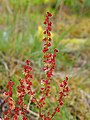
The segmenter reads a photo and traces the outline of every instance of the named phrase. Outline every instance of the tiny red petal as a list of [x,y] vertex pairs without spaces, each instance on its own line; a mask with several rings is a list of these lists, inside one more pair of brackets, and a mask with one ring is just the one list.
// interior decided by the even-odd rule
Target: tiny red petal
[[68,78],[66,75],[66,80],[67,82]]
[[46,21],[44,21],[44,24],[46,24]]
[[52,17],[51,16],[53,15],[49,12],[47,12],[48,16]]
[[26,60],[26,64],[29,65],[30,61],[31,60]]
[[64,103],[62,101],[58,104],[60,104],[61,107]]
[[41,91],[45,90],[43,89],[45,88],[41,88]]
[[46,42],[47,38],[46,37],[41,41]]
[[43,51],[44,53],[48,51],[48,48],[44,47]]
[[56,112],[60,112],[60,108],[58,107],[56,107],[55,110]]
[[52,33],[48,32],[48,36],[51,36],[51,34]]
[[51,26],[52,24],[52,22],[49,22],[48,25]]
[[46,34],[46,31],[44,31],[43,34]]
[[48,40],[51,41],[53,39],[49,38]]
[[54,52],[58,52],[58,50],[56,49],[54,49]]

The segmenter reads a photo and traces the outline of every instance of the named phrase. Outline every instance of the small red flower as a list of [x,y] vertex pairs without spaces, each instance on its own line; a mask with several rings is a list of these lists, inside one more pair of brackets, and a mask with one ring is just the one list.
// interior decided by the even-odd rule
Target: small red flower
[[24,115],[23,120],[28,120],[26,116],[25,117]]
[[48,48],[44,47],[43,51],[44,53],[48,51]]
[[51,16],[53,15],[49,12],[47,12],[48,16],[52,17]]
[[56,49],[54,49],[54,52],[58,52],[58,50]]
[[52,33],[48,32],[48,36],[51,36],[51,34]]
[[46,34],[46,31],[44,31],[43,34]]
[[48,40],[51,41],[53,39],[49,38]]
[[48,41],[47,40],[46,36],[42,41],[44,42]]
[[29,65],[30,64],[30,60],[26,60],[26,64]]

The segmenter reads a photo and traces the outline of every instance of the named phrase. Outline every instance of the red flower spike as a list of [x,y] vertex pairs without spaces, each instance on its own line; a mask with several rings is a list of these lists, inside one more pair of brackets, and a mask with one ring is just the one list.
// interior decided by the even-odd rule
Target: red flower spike
[[47,30],[48,29],[50,32],[52,30],[51,26],[48,26]]
[[55,110],[56,112],[60,112],[60,108],[58,107],[56,107]]
[[41,88],[41,91],[44,91],[44,88]]
[[49,17],[47,15],[45,20],[46,24],[49,22]]
[[36,102],[36,98],[32,98],[31,102]]
[[41,114],[40,117],[43,118],[44,116],[44,114]]
[[70,91],[69,90],[68,86],[66,87],[65,87],[63,91],[66,92]]
[[64,103],[62,101],[58,104],[60,104],[61,107]]
[[48,43],[47,46],[50,47],[51,45],[51,43]]
[[42,97],[39,102],[41,103],[45,101],[43,100],[46,98]]
[[44,53],[48,51],[48,48],[44,47],[43,51]]

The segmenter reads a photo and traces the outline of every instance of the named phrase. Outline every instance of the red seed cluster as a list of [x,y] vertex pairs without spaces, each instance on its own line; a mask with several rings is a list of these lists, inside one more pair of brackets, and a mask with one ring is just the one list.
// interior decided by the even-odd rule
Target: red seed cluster
[[45,36],[42,41],[44,42],[43,47],[44,45],[42,52],[43,50],[44,56],[44,61],[43,59],[44,65],[42,69],[45,73],[46,75],[46,79],[42,79],[41,82],[42,85],[43,83],[44,87],[41,87],[42,98],[41,96],[39,103],[39,107],[43,107],[44,103],[45,105],[45,100],[48,95],[49,95],[50,89],[50,85],[51,77],[53,76],[53,72],[56,64],[55,57],[56,59],[56,53],[59,51],[56,49],[55,48],[54,53],[50,53],[49,51],[51,44],[52,46],[51,42],[52,38],[51,37],[52,23],[50,20],[50,17],[53,15],[51,13],[47,12],[47,13],[44,23],[46,27],[45,28],[44,32],[42,32],[46,35]]
[[22,79],[20,79],[19,83],[20,81],[20,85],[18,86],[17,87],[18,100],[17,103],[19,107],[18,111],[19,110],[20,111],[21,109],[21,115],[23,115],[23,120],[27,120],[27,119],[26,115],[28,111],[26,110],[26,106],[24,102],[24,98],[27,93],[28,95],[33,96],[34,94],[34,93],[31,88],[32,84],[31,78],[32,80],[33,77],[31,73],[32,69],[32,67],[30,65],[30,61],[28,60],[27,59],[26,64],[24,67],[24,78]]
[[12,115],[12,110],[13,108],[13,112],[14,114],[12,118],[14,119],[12,120],[18,120],[19,118],[20,113],[23,117],[22,116],[23,120],[27,120],[26,114],[29,112],[26,110],[26,104],[24,102],[24,98],[26,94],[27,94],[33,97],[34,93],[31,88],[32,84],[31,80],[29,80],[33,78],[31,73],[32,69],[30,66],[30,61],[28,60],[27,59],[26,64],[24,67],[24,78],[19,80],[20,85],[18,86],[17,87],[17,97],[18,95],[17,102],[17,107],[15,107],[15,103],[13,102],[12,95],[12,88],[14,84],[14,82],[10,81],[8,83],[7,88],[9,89],[8,92],[5,92],[5,96],[8,98],[4,101],[7,102],[9,104],[9,108],[8,111],[5,111],[6,118],[3,120],[10,120],[10,116]]
[[8,91],[4,93],[5,103],[7,103],[9,108],[8,109],[8,110],[4,112],[5,117],[4,120],[9,120],[11,116],[12,112],[12,111],[15,107],[15,105],[14,101],[12,97],[13,92],[12,91],[14,83],[12,80],[10,80],[7,85],[6,87],[8,90]]
[[5,92],[5,95],[11,97],[12,97],[12,91],[14,83],[12,80],[10,80],[7,85],[6,87],[8,90],[8,92]]
[[43,33],[45,34],[45,38],[42,40],[44,43],[43,54],[44,52],[44,58],[43,62],[45,63],[43,68],[42,69],[46,72],[47,78],[48,78],[51,79],[49,78],[53,75],[53,71],[55,67],[55,62],[56,54],[58,51],[59,50],[55,49],[53,54],[49,52],[49,49],[51,45],[51,39],[52,41],[51,36],[51,32],[50,32],[52,29],[52,22],[50,21],[50,17],[53,15],[51,13],[47,12],[47,13],[44,23],[46,26],[45,31]]
[[58,101],[58,105],[54,110],[53,115],[52,113],[52,117],[58,112],[60,112],[60,107],[63,106],[64,102],[63,101],[64,97],[66,96],[69,91],[69,89],[67,83],[68,77],[65,77],[67,78],[63,81],[62,82],[60,85],[59,99],[56,101]]
[[45,34],[45,38],[41,41],[45,42],[44,45],[43,52],[46,53],[49,49],[49,48],[51,45],[51,32],[50,32],[52,29],[52,22],[50,20],[51,15],[52,16],[48,11],[46,17],[46,18],[44,22],[44,23],[46,26],[45,31],[43,33]]

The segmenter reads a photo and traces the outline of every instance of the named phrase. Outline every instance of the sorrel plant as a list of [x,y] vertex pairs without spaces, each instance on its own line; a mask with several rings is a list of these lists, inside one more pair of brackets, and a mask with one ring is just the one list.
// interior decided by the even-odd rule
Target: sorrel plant
[[17,101],[14,100],[12,96],[13,94],[13,89],[14,83],[11,79],[8,83],[6,87],[8,90],[8,91],[4,93],[5,102],[8,104],[8,111],[7,109],[4,113],[4,120],[19,120],[19,116],[21,115],[22,116],[22,120],[28,120],[27,114],[29,111],[27,110],[27,106],[24,102],[24,99],[25,95],[29,95],[30,96],[30,100],[29,102],[35,103],[36,107],[38,110],[38,119],[41,120],[52,120],[54,117],[56,113],[60,112],[60,109],[63,104],[64,104],[63,99],[67,94],[67,93],[69,90],[67,83],[68,77],[66,77],[66,79],[60,83],[59,87],[59,91],[58,100],[57,98],[58,105],[54,108],[52,113],[51,114],[49,110],[47,113],[47,115],[43,113],[42,109],[46,103],[46,98],[50,99],[49,98],[51,89],[50,83],[52,82],[53,72],[55,68],[56,64],[56,55],[58,51],[57,48],[56,50],[55,48],[53,53],[50,52],[50,48],[52,39],[51,37],[52,23],[50,20],[50,19],[52,16],[52,14],[48,12],[47,13],[44,23],[45,27],[45,29],[43,33],[45,37],[44,38],[42,41],[43,43],[43,51],[42,49],[43,54],[43,58],[44,66],[43,65],[42,69],[45,73],[45,78],[43,79],[41,79],[40,88],[40,94],[38,98],[36,96],[37,92],[33,91],[32,88],[32,82],[33,78],[32,71],[32,67],[30,65],[30,60],[26,60],[26,65],[24,67],[24,73],[23,71],[24,76],[23,78],[19,80],[19,85],[17,87]]

